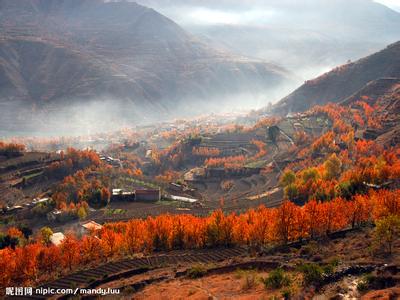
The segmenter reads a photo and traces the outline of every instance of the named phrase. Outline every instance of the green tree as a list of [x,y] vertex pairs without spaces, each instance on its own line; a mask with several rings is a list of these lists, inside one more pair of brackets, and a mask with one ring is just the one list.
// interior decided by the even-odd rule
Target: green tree
[[42,242],[47,245],[50,244],[50,238],[53,234],[53,232],[51,228],[47,227],[42,227],[40,231]]
[[311,168],[304,170],[302,173],[302,178],[304,183],[310,182],[308,181],[314,182],[318,179],[319,175],[318,174],[318,170],[315,168]]
[[400,216],[394,215],[390,215],[381,219],[376,222],[375,238],[375,242],[379,247],[384,249],[384,251],[390,255],[392,254],[393,245],[395,241],[397,241],[400,237]]
[[80,219],[82,220],[86,218],[87,217],[87,213],[85,208],[82,206],[78,209],[77,214],[79,218]]
[[289,276],[285,274],[285,272],[280,268],[279,268],[270,272],[267,278],[263,279],[263,282],[266,288],[276,289],[289,286],[291,281]]
[[300,270],[303,274],[303,283],[305,286],[314,285],[318,285],[322,282],[324,273],[324,271],[322,267],[318,265],[313,263],[308,263],[310,264],[305,264],[301,266],[300,265]]
[[299,194],[297,186],[294,184],[289,184],[289,185],[285,187],[284,192],[286,198],[290,200],[296,200],[294,199],[298,198]]
[[295,173],[291,170],[286,170],[283,174],[281,178],[280,183],[283,187],[285,187],[291,184],[295,183],[296,177]]

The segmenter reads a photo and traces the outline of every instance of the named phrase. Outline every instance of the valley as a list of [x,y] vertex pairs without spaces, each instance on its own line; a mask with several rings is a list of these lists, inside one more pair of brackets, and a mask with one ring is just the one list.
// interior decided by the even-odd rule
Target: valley
[[[141,4],[130,1],[76,0],[0,0],[0,297],[22,299],[390,299],[400,298],[400,40],[396,26],[400,21],[400,14],[370,0],[300,1],[223,1],[219,3],[174,0],[164,4],[154,0]],[[305,68],[321,75],[302,79]],[[316,72],[329,64],[337,66],[327,72]],[[351,53],[351,60],[340,64]],[[181,17],[186,11],[190,20]]]
[[[12,236],[15,230],[30,230],[34,236],[43,235],[43,228],[51,228],[53,234],[62,234],[64,241],[60,245],[74,243],[67,247],[78,247],[88,255],[95,255],[88,249],[84,251],[84,243],[92,243],[91,234],[102,235],[102,242],[91,245],[103,250],[100,257],[90,259],[90,265],[97,266],[100,262],[113,261],[95,272],[76,260],[70,270],[78,270],[78,273],[63,272],[54,282],[54,286],[103,287],[117,287],[128,295],[134,290],[135,298],[160,293],[153,285],[158,282],[171,282],[162,289],[175,289],[174,284],[182,284],[181,274],[189,274],[194,264],[206,264],[200,269],[218,270],[213,280],[221,280],[239,268],[251,268],[250,274],[255,282],[242,293],[249,296],[260,291],[259,276],[266,276],[280,265],[271,265],[263,254],[267,245],[276,247],[276,255],[282,255],[290,245],[302,245],[313,244],[315,239],[337,238],[343,244],[342,229],[357,240],[363,231],[369,237],[365,242],[371,247],[376,247],[369,208],[373,211],[372,218],[384,218],[388,210],[396,214],[398,209],[399,163],[397,144],[397,119],[398,86],[396,80],[385,80],[371,83],[360,94],[356,94],[340,104],[317,106],[308,111],[284,117],[261,116],[259,112],[239,116],[235,115],[205,116],[201,118],[143,127],[111,134],[115,138],[111,144],[107,138],[92,136],[59,140],[22,138],[14,139],[15,145],[25,145],[40,152],[25,151],[23,146],[4,145],[1,176],[4,195],[11,195],[3,200],[2,228]],[[262,217],[259,222],[271,222],[264,233],[243,234],[244,226],[259,226],[246,220],[239,228],[234,226],[245,216],[253,213],[255,220],[264,213],[275,217]],[[379,265],[367,251],[357,280]],[[186,224],[198,223],[205,236],[184,225],[181,238],[175,224]],[[89,139],[94,149],[101,144],[99,150],[63,149],[63,144],[84,147]],[[304,288],[301,280],[292,286],[291,293],[317,293]],[[211,260],[213,248],[223,245],[229,255],[224,257],[219,249],[216,261]],[[341,268],[352,266],[355,262],[346,261],[350,254],[342,255]],[[181,271],[169,268],[169,260],[182,262]],[[104,274],[110,269],[110,278],[106,280],[82,274]],[[142,255],[140,264],[123,260]],[[280,213],[289,227],[281,232]],[[297,278],[296,267],[282,267]],[[294,266],[308,263],[293,256]],[[88,231],[82,229],[87,223],[99,226]],[[348,214],[325,214],[325,211],[348,211]],[[307,217],[310,212],[322,223],[315,223]],[[125,236],[128,229],[113,231],[120,226],[130,228],[130,235]],[[116,239],[111,249],[107,248],[108,239]],[[329,284],[324,287],[323,293],[333,293]],[[191,249],[190,254],[175,252],[181,249]],[[341,248],[351,253],[356,249],[352,246]],[[210,226],[215,226],[217,236],[212,235]],[[54,273],[41,273],[45,282],[49,275]],[[205,256],[198,257],[202,252],[193,249],[204,249]],[[397,258],[391,254],[394,266]],[[17,229],[14,224],[25,224]],[[378,161],[376,153],[382,153]],[[140,198],[145,190],[146,198]],[[50,280],[45,287],[53,285]]]

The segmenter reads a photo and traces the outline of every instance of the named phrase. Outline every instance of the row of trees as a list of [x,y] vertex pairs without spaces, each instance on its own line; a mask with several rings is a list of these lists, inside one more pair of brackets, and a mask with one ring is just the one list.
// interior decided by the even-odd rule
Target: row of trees
[[262,245],[274,243],[284,243],[304,238],[321,236],[345,228],[359,226],[366,222],[379,220],[387,216],[400,215],[400,190],[392,191],[382,190],[376,192],[372,190],[369,194],[356,196],[350,201],[339,198],[326,202],[310,201],[301,207],[287,201],[280,208],[270,208],[260,207],[239,215],[235,214],[225,215],[220,209],[208,217],[196,217],[192,215],[163,215],[156,217],[150,217],[144,220],[139,219],[123,222],[106,224],[100,231],[79,239],[69,234],[59,247],[49,245],[45,236],[40,239],[32,240],[24,246],[8,247],[0,251],[0,282],[2,286],[31,283],[35,281],[51,278],[63,270],[67,272],[85,266],[132,255],[139,252],[150,252],[159,250],[203,248],[208,247],[236,245]]
[[265,142],[258,140],[253,139],[252,141],[251,139],[251,143],[256,146],[258,151],[257,152],[252,159],[255,160],[262,158],[266,155],[267,155],[267,146]]
[[205,166],[210,167],[222,167],[226,168],[231,169],[241,168],[244,164],[247,158],[243,155],[236,155],[238,156],[233,156],[214,158],[208,158],[205,162]]
[[46,175],[50,178],[62,179],[67,176],[79,170],[87,168],[91,168],[100,166],[101,162],[100,158],[96,152],[91,150],[77,150],[73,148],[68,148],[66,152],[67,153],[61,152],[60,157],[60,161],[53,162],[46,171]]
[[196,156],[211,157],[215,157],[220,155],[220,151],[218,148],[206,147],[193,147],[192,152],[192,154]]
[[[336,128],[344,132],[349,124],[354,125],[357,127],[365,128],[367,126],[371,128],[380,129],[382,121],[382,109],[386,109],[378,103],[372,104],[367,103],[371,101],[370,97],[362,96],[360,100],[355,102],[349,106],[345,106],[331,103],[323,106],[316,106],[312,109],[311,109],[310,113],[315,115],[320,113],[324,114],[330,118]],[[347,120],[347,124],[345,124]]]
[[365,101],[369,99],[362,96],[362,100],[355,102],[352,108],[335,104],[330,104],[323,106],[317,106],[307,113],[317,116],[321,114],[326,115],[331,121],[333,125],[332,129],[315,139],[309,147],[305,147],[299,151],[298,156],[302,160],[289,165],[281,177],[281,184],[288,199],[304,203],[309,200],[325,201],[340,197],[348,199],[357,194],[366,192],[370,186],[379,186],[400,177],[400,147],[385,148],[376,142],[359,139],[355,139],[355,132],[357,126],[372,126],[368,123],[376,121],[374,114],[374,108]]
[[[361,100],[355,103],[356,108],[358,106],[361,108],[363,113],[365,117],[364,118],[362,122],[363,123],[368,125],[368,127],[379,129],[383,126],[381,126],[382,121],[378,114],[373,113],[376,111],[380,111],[380,107],[376,104],[375,103],[374,108],[365,101],[361,101]],[[364,119],[367,119],[365,123]]]
[[22,155],[23,151],[25,151],[25,145],[16,143],[8,143],[0,141],[0,155],[5,156],[9,158],[18,156]]
[[[325,201],[332,199],[338,196],[346,198],[350,198],[357,193],[362,193],[366,192],[369,186],[374,185],[378,186],[384,184],[388,181],[400,178],[400,166],[399,149],[394,149],[384,150],[373,142],[358,141],[355,146],[353,151],[343,150],[337,154],[333,153],[323,160],[317,160],[316,164],[308,167],[302,167],[296,173],[289,168],[286,169],[281,178],[280,182],[285,190],[286,197],[291,200],[298,200],[302,202],[313,199]],[[296,165],[291,167],[296,170]]]
[[93,169],[87,168],[83,170],[79,170],[75,174],[65,177],[61,184],[58,185],[52,197],[56,203],[57,207],[62,209],[71,206],[71,203],[76,204],[84,202],[88,203],[92,206],[97,207],[101,207],[107,204],[110,198],[110,193],[109,188],[110,182],[110,176],[106,174],[110,171],[111,167],[106,167],[104,168],[97,168]]

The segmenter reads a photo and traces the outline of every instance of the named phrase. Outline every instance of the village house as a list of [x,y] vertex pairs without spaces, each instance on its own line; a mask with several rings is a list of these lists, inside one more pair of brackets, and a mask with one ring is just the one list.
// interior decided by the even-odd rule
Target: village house
[[57,246],[61,244],[61,242],[65,239],[65,235],[61,232],[55,232],[57,233],[53,233],[50,237],[50,241],[53,245]]
[[122,189],[114,189],[112,190],[111,201],[134,201],[135,199],[135,192],[125,191]]
[[122,189],[114,189],[112,190],[111,201],[159,201],[161,198],[161,193],[160,189],[148,189],[142,188],[144,189],[137,189],[132,192],[133,191],[126,191]]
[[20,205],[14,205],[16,206],[8,207],[8,205],[5,209],[1,210],[5,215],[12,215],[16,218],[22,218],[26,217],[26,216],[29,211],[30,210],[25,207]]
[[100,156],[100,160],[101,160],[105,162],[114,167],[118,167],[122,168],[122,163],[120,159],[112,158],[114,157],[108,156],[107,157],[102,155]]
[[198,199],[191,198],[182,196],[171,195],[170,197],[171,199],[176,201],[190,203],[194,203],[198,202]]
[[14,213],[20,211],[24,209],[23,206],[19,205],[14,205],[16,206],[8,207],[6,209],[6,213]]
[[80,231],[81,235],[85,235],[89,234],[93,232],[95,232],[102,229],[103,227],[102,225],[92,220],[89,221],[84,223],[80,225]]
[[135,192],[135,200],[138,201],[159,201],[161,198],[161,194],[160,189],[136,189]]
[[50,199],[52,198],[47,197],[45,198],[37,198],[33,199],[32,204],[36,205],[37,204],[42,203],[46,203],[52,200]]

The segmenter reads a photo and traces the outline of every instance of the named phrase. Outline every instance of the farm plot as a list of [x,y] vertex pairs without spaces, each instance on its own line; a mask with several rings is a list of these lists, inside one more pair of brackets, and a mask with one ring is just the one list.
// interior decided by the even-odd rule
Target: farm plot
[[[207,264],[220,262],[234,258],[248,255],[247,249],[242,248],[226,248],[222,249],[195,250],[181,251],[176,251],[139,258],[127,259],[115,262],[111,262],[95,268],[77,272],[42,285],[39,287],[46,288],[62,289],[71,288],[93,288],[108,282],[138,274],[144,273],[150,270],[154,269],[180,265],[182,266],[203,263]],[[45,297],[36,294],[35,298],[40,299],[45,299]]]

